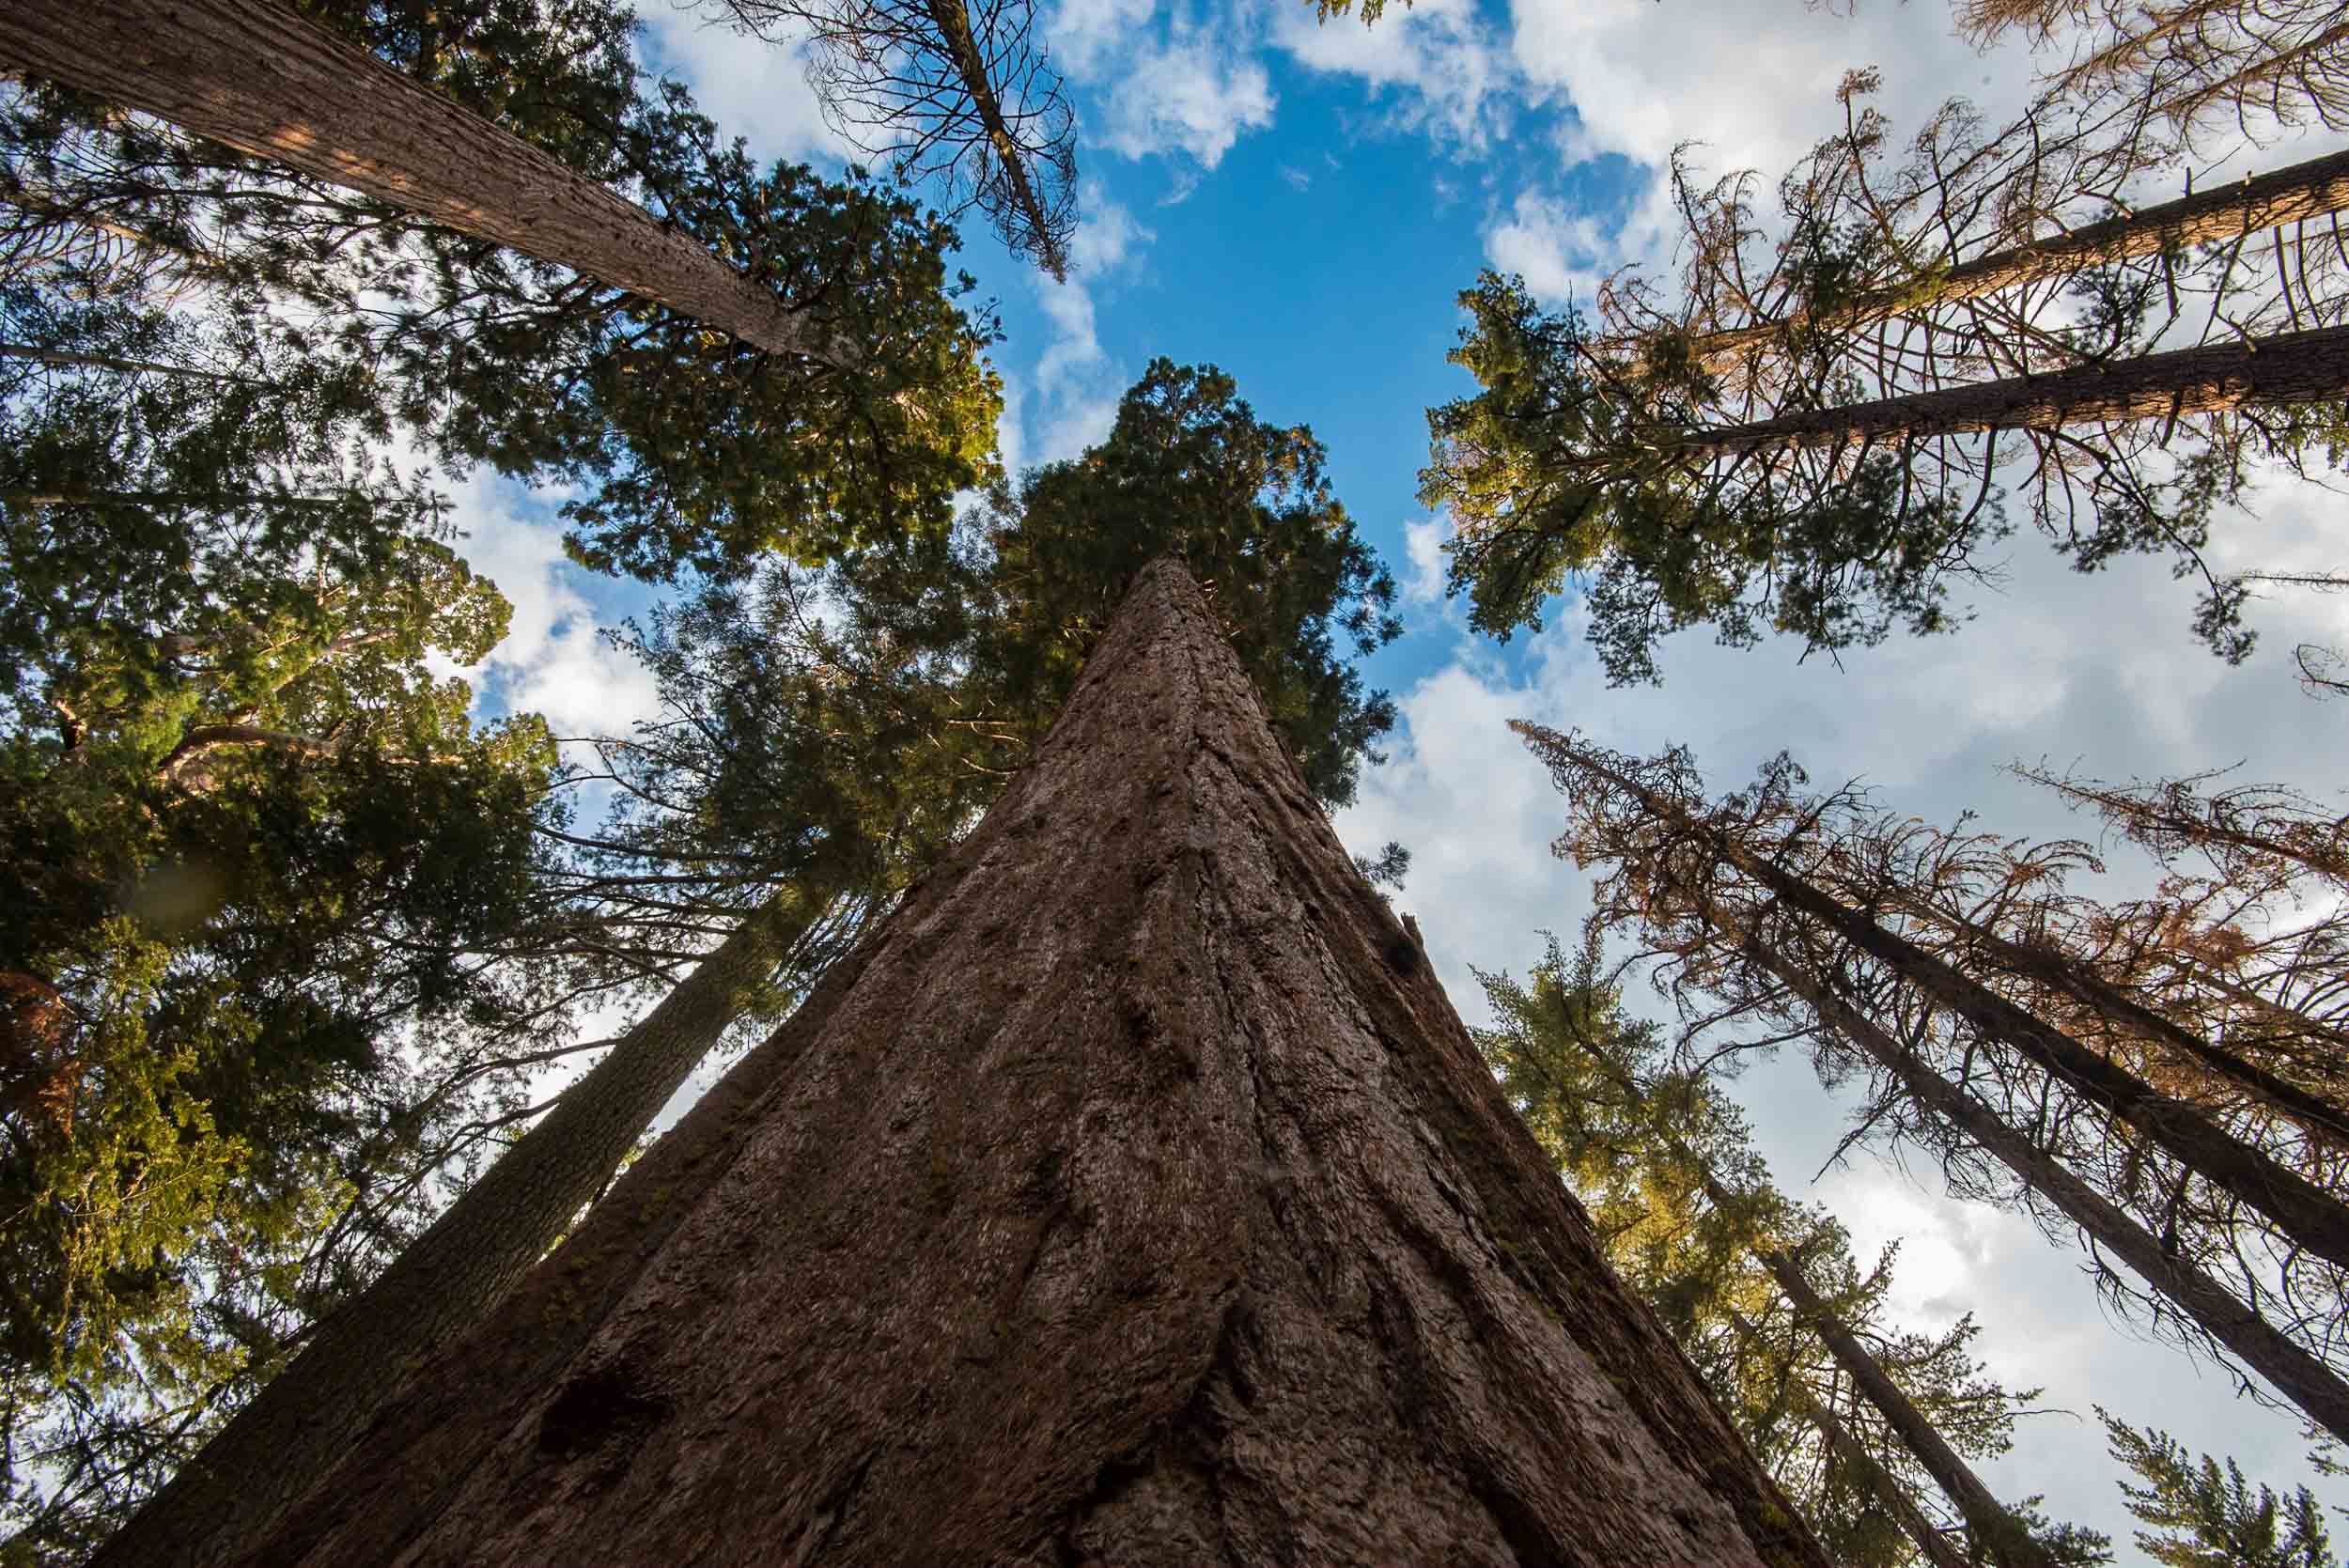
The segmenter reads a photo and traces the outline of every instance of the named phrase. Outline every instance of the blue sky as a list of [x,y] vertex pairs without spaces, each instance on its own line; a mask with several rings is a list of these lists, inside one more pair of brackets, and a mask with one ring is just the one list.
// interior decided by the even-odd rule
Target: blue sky
[[[1685,635],[1669,647],[1660,689],[1606,690],[1565,604],[1544,634],[1501,646],[1470,637],[1434,582],[1443,522],[1416,505],[1427,407],[1471,385],[1443,360],[1459,324],[1453,299],[1486,265],[1517,272],[1560,304],[1617,266],[1663,256],[1659,175],[1674,145],[1697,140],[1709,168],[1781,170],[1840,119],[1832,89],[1847,69],[1882,67],[1880,104],[1905,131],[1952,92],[2000,114],[2025,96],[2031,62],[2012,52],[1983,59],[1950,36],[1943,0],[1864,0],[1852,19],[1787,0],[1429,0],[1367,32],[1351,20],[1317,29],[1301,0],[1048,0],[1045,37],[1076,92],[1085,216],[1066,286],[1019,266],[974,225],[961,259],[1000,304],[1007,337],[995,355],[1014,397],[1000,433],[1014,466],[1072,455],[1106,431],[1117,396],[1154,355],[1221,365],[1266,418],[1310,424],[1327,445],[1336,491],[1408,589],[1408,633],[1367,671],[1403,705],[1393,753],[1338,826],[1358,849],[1400,838],[1417,856],[1401,905],[1416,912],[1456,1005],[1474,1022],[1483,1011],[1467,965],[1525,971],[1547,927],[1571,934],[1588,903],[1579,876],[1546,853],[1560,814],[1546,780],[1502,726],[1511,716],[1586,728],[1625,750],[1685,741],[1723,785],[1784,746],[1824,778],[1867,777],[1900,809],[1944,820],[1973,807],[1997,830],[2053,836],[2091,831],[1999,767],[2041,758],[2125,779],[2230,765],[2333,799],[2349,766],[2349,709],[2307,700],[2290,675],[2295,642],[2349,642],[2342,603],[2308,598],[2263,605],[2261,652],[2231,671],[2189,643],[2190,591],[2147,562],[2080,579],[2027,533],[2012,541],[2010,581],[1962,636],[1861,651],[1836,667],[1776,644],[1736,654]],[[2090,1402],[2240,1458],[2256,1478],[2300,1480],[2296,1424],[2234,1400],[2224,1377],[2107,1320],[2071,1254],[2016,1216],[1948,1201],[1927,1168],[1909,1175],[1864,1156],[1812,1183],[1843,1113],[1794,1061],[1754,1072],[1739,1087],[1782,1186],[1829,1203],[1865,1246],[1901,1239],[1900,1311],[1924,1327],[1975,1311],[1996,1374],[2049,1390],[2010,1457],[1986,1468],[2004,1496],[2045,1493],[2054,1514],[2129,1537]],[[482,675],[498,700],[547,711],[561,733],[608,731],[650,701],[650,683],[596,641],[595,626],[642,600],[564,565],[541,499],[482,482],[463,488],[471,552],[517,603],[516,630]],[[744,42],[646,0],[650,56],[691,82],[712,117],[767,156],[841,158],[788,53]],[[2220,566],[2333,569],[2345,504],[2322,490],[2277,485],[2221,532]],[[2301,142],[2259,155],[2266,165],[2312,154]],[[2115,856],[2116,887],[2144,875]]]

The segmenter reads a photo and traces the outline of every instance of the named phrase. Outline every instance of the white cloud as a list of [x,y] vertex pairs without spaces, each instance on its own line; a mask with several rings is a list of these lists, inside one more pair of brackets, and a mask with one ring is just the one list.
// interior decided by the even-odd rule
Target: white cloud
[[648,671],[599,637],[598,611],[580,588],[585,574],[563,554],[559,524],[522,520],[504,500],[515,492],[503,485],[493,491],[477,480],[458,489],[455,518],[467,535],[457,547],[474,569],[491,580],[513,608],[508,632],[479,666],[459,672],[506,711],[539,711],[557,736],[625,735],[634,721],[657,711],[658,689]]
[[1618,244],[1593,215],[1532,191],[1520,191],[1508,216],[1486,228],[1485,248],[1487,258],[1501,272],[1521,274],[1534,294],[1550,302],[1589,301],[1603,276],[1601,258],[1617,254]]
[[1179,155],[1196,167],[1179,175],[1174,202],[1190,193],[1181,180],[1215,167],[1242,133],[1270,126],[1276,102],[1267,70],[1252,56],[1257,29],[1252,17],[1229,6],[1202,16],[1180,3],[1155,20],[1153,0],[1066,0],[1049,31],[1051,62],[1072,84],[1094,88],[1094,108],[1079,117],[1085,140],[1131,159]]
[[1356,77],[1395,102],[1390,124],[1396,130],[1425,132],[1438,142],[1473,152],[1486,149],[1517,106],[1524,85],[1500,31],[1480,16],[1476,0],[1419,0],[1408,10],[1392,6],[1375,27],[1365,27],[1350,16],[1322,23],[1302,5],[1285,4],[1274,12],[1273,40],[1301,64],[1318,72]]
[[1070,258],[1076,270],[1092,275],[1117,271],[1156,238],[1154,232],[1139,224],[1128,210],[1111,198],[1099,184],[1087,181],[1080,195],[1080,226],[1070,244]]
[[1951,96],[1971,96],[1992,116],[2018,109],[2030,74],[2015,48],[1984,58],[1952,34],[1946,5],[1863,4],[1855,17],[1776,0],[1761,10],[1748,0],[1674,0],[1662,11],[1650,0],[1586,0],[1567,7],[1549,0],[1514,0],[1513,55],[1531,83],[1564,91],[1595,152],[1618,152],[1653,168],[1666,165],[1674,147],[1691,141],[1705,145],[1705,165],[1726,170],[1756,166],[1772,179],[1841,122],[1835,89],[1847,70],[1875,65],[1885,71],[1884,103],[1913,131],[1915,119]]
[[1446,565],[1440,549],[1451,532],[1441,518],[1431,518],[1407,522],[1404,526],[1406,551],[1409,569],[1402,585],[1405,600],[1417,604],[1432,604],[1441,599],[1445,589]]
[[764,160],[854,159],[857,148],[827,122],[819,98],[807,81],[801,49],[794,42],[772,43],[742,35],[714,20],[712,12],[657,3],[641,14],[661,63],[691,87],[700,109],[728,136],[744,136],[755,155]]
[[1211,171],[1243,132],[1271,125],[1275,102],[1268,73],[1258,62],[1235,57],[1211,37],[1178,28],[1169,41],[1136,52],[1128,80],[1112,94],[1101,144],[1131,159],[1179,151]]
[[1097,185],[1088,184],[1082,194],[1081,225],[1071,244],[1072,273],[1065,284],[1034,272],[1030,283],[1055,334],[1037,358],[1024,388],[1007,377],[1006,404],[1019,409],[1019,430],[1005,444],[1006,466],[1017,472],[1020,463],[1046,463],[1073,457],[1108,435],[1126,380],[1099,342],[1094,288],[1136,267],[1154,234]]

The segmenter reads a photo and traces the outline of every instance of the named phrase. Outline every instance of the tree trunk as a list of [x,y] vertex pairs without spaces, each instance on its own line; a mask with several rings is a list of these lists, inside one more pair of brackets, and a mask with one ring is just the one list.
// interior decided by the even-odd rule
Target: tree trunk
[[2299,1126],[2335,1152],[2349,1148],[2349,1111],[2189,1030],[2102,979],[2091,967],[2055,948],[2015,941],[1923,901],[1902,898],[1902,906],[1950,928],[1968,945],[2014,976],[2072,999],[2117,1029],[2185,1059]]
[[197,134],[415,212],[438,224],[560,265],[702,320],[763,350],[852,363],[840,347],[760,286],[633,204],[272,0],[111,0],[96,7],[67,0],[9,0],[0,10],[0,60],[173,122]]
[[1747,940],[1742,950],[1810,1006],[1820,1021],[1892,1076],[1918,1105],[1960,1131],[2042,1195],[2103,1250],[2109,1252],[2324,1429],[2349,1442],[2349,1383],[2211,1278],[2168,1251],[2155,1235],[2088,1186],[2018,1129],[1928,1067],[1868,1018],[1828,993],[1797,965],[1757,942]]
[[1651,1315],[1607,1270],[1594,1236],[1484,1066],[1415,941],[1350,863],[1186,573],[1164,561],[1143,572],[1050,737],[963,846],[843,961],[788,1024],[645,1158],[489,1322],[434,1363],[250,1561],[273,1564],[630,1562],[1694,1564],[1825,1568],[1822,1556]]
[[1867,290],[1825,313],[1803,312],[1781,319],[1695,335],[1689,345],[1710,368],[1721,369],[1750,350],[1766,347],[1792,329],[1856,326],[1918,307],[1977,298],[2095,267],[2212,242],[2349,210],[2349,150],[2285,167],[2003,249],[1897,287]]
[[1776,446],[1824,445],[1933,437],[1967,432],[2161,419],[2218,411],[2245,405],[2281,405],[2325,401],[2349,396],[2349,326],[2335,326],[2240,342],[2190,349],[2049,373],[1948,388],[1830,409],[1804,411],[1743,425],[1692,428],[1679,435],[1677,450],[1709,458]]
[[970,23],[969,0],[922,0],[972,103],[972,112],[983,130],[985,144],[993,150],[1009,202],[1025,230],[1026,247],[1055,280],[1066,283],[1068,264],[1064,242],[1030,175],[1028,154],[1012,130]]
[[101,1550],[92,1566],[230,1561],[249,1549],[282,1511],[329,1472],[422,1359],[481,1320],[541,1258],[606,1184],[642,1133],[826,907],[821,893],[793,888],[750,917],[644,1018],[619,1036],[607,1053],[368,1287],[326,1316],[306,1347]]
[[109,369],[129,374],[154,373],[226,385],[260,386],[270,384],[255,378],[210,371],[186,365],[49,349],[32,345],[0,342],[0,359],[20,359],[56,367]]
[[1851,1432],[1824,1405],[1797,1384],[1792,1388],[1799,1411],[1818,1430],[1830,1450],[1864,1478],[1871,1493],[1896,1521],[1930,1568],[1971,1568],[1949,1539],[1929,1520],[1900,1483]]
[[1932,1477],[1996,1562],[2006,1568],[2057,1568],[2052,1557],[1999,1501],[1841,1320],[1815,1294],[1796,1260],[1777,1249],[1756,1248],[1752,1252],[1783,1292],[1800,1318],[1817,1333],[1837,1363],[1891,1427],[1904,1445]]
[[1577,755],[1575,762],[1636,795],[1651,813],[1698,834],[1708,849],[1789,909],[1817,922],[1854,948],[1884,964],[1904,982],[1962,1017],[1983,1036],[2006,1045],[2177,1158],[2187,1170],[2272,1220],[2281,1234],[2314,1255],[2349,1267],[2349,1206],[2258,1149],[2232,1137],[2199,1109],[2168,1096],[2054,1027],[1973,981],[1941,959],[1648,790],[1635,781]]

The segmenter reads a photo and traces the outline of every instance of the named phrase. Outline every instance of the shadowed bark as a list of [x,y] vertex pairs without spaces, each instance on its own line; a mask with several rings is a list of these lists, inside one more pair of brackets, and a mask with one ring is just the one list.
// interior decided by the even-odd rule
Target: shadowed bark
[[962,847],[842,962],[798,1014],[661,1142],[482,1328],[423,1371],[371,1434],[249,1561],[280,1564],[642,1562],[1691,1564],[1823,1568],[1826,1561],[1647,1311],[1608,1271],[1588,1225],[1500,1094],[1411,936],[1362,878],[1313,801],[1190,578],[1163,561],[1143,573],[1049,740]]

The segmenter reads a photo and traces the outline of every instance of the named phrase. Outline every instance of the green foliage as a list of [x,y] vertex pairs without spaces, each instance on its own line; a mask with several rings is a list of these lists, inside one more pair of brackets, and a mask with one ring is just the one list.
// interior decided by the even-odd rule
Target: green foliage
[[1421,476],[1423,504],[1448,509],[1456,531],[1446,546],[1451,591],[1470,597],[1471,626],[1505,640],[1517,628],[1538,629],[1545,601],[1578,581],[1587,582],[1590,636],[1613,684],[1656,680],[1656,641],[1685,627],[1712,625],[1720,642],[1744,647],[1774,629],[1800,637],[1814,651],[1878,643],[1896,628],[1925,635],[1954,628],[1946,601],[1950,578],[1968,574],[1972,552],[2005,531],[1995,507],[1919,483],[1896,458],[1882,453],[1825,469],[1761,455],[1721,461],[1702,442],[1710,383],[1683,341],[1664,337],[1634,370],[1592,360],[1576,313],[1544,314],[1518,279],[1488,272],[1459,300],[1471,318],[1450,359],[1476,375],[1481,392],[1428,411],[1432,458]]
[[2165,1433],[2151,1427],[2137,1430],[2099,1407],[2112,1454],[2142,1481],[2143,1485],[2121,1484],[2132,1514],[2155,1529],[2136,1532],[2138,1545],[2164,1568],[2339,1568],[2317,1501],[2305,1485],[2283,1498],[2263,1483],[2254,1492],[2235,1462],[2204,1454],[2197,1458]]
[[659,218],[696,238],[854,350],[850,369],[749,349],[691,319],[556,267],[525,258],[72,94],[35,86],[0,110],[0,194],[20,206],[13,237],[0,230],[0,266],[67,295],[156,284],[303,303],[307,311],[276,325],[296,354],[368,381],[377,422],[407,431],[446,463],[486,462],[517,478],[569,484],[572,551],[593,567],[666,582],[682,570],[738,571],[770,549],[811,563],[876,538],[946,527],[952,493],[990,481],[1001,385],[981,357],[994,328],[959,308],[972,280],[946,272],[954,230],[858,173],[832,182],[791,164],[762,171],[670,82],[645,92],[626,51],[633,22],[617,8],[577,2],[546,13],[511,0],[482,0],[453,9],[332,5],[321,18],[593,178],[625,183]]
[[[1593,939],[1570,958],[1554,939],[1527,983],[1477,971],[1497,1025],[1470,1032],[1512,1102],[1585,1206],[1615,1268],[1645,1298],[1697,1366],[1718,1399],[1837,1560],[1858,1565],[1907,1563],[1913,1547],[1869,1467],[1888,1475],[1931,1518],[1938,1490],[1875,1410],[1857,1395],[1803,1315],[1790,1308],[1761,1259],[1767,1250],[1789,1256],[1828,1312],[1863,1340],[1875,1359],[1962,1455],[1998,1454],[2010,1446],[2015,1408],[2032,1395],[2007,1390],[1985,1375],[1971,1348],[1979,1328],[1968,1316],[1937,1336],[1882,1327],[1895,1251],[1865,1268],[1851,1255],[1848,1236],[1828,1214],[1791,1203],[1771,1187],[1738,1109],[1703,1075],[1675,1069],[1660,1029],[1626,1014]],[[2032,1520],[2068,1561],[2101,1562],[2101,1537]],[[1866,1449],[1864,1465],[1824,1435],[1821,1410]]]
[[268,322],[237,308],[163,310],[19,288],[0,290],[9,337],[51,356],[0,364],[0,893],[13,915],[0,929],[0,1396],[12,1518],[43,1551],[64,1552],[136,1498],[224,1412],[226,1393],[274,1363],[303,1324],[347,1284],[353,1253],[397,1242],[417,1198],[382,1194],[418,1150],[435,1026],[472,1025],[507,1006],[506,985],[478,964],[532,915],[553,748],[535,717],[475,726],[468,689],[436,670],[478,661],[506,629],[507,605],[441,537],[430,489],[364,455],[385,427],[366,376],[304,357]]
[[1317,798],[1335,807],[1351,800],[1360,762],[1394,722],[1394,706],[1383,691],[1366,694],[1345,655],[1369,653],[1399,634],[1394,584],[1330,491],[1321,471],[1324,450],[1304,427],[1280,427],[1258,419],[1227,376],[1210,366],[1180,367],[1160,358],[1125,396],[1110,438],[1076,459],[1035,469],[990,498],[991,623],[980,631],[978,660],[1005,710],[1024,711],[1039,735],[1073,686],[1082,662],[1139,568],[1162,554],[1181,558],[1207,591],[1221,622]]

